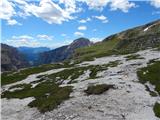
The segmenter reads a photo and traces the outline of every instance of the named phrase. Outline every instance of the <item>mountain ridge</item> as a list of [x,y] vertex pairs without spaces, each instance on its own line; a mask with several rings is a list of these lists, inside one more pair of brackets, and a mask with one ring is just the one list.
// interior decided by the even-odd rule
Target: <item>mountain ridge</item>
[[100,42],[94,44],[94,45],[81,49],[81,48],[76,50],[74,56],[73,54],[73,59],[81,59],[83,62],[83,60],[92,59],[96,57],[100,57],[115,54],[124,54],[136,52],[139,50],[143,50],[152,47],[159,47],[160,45],[160,19],[137,27],[131,28],[129,29],[110,36],[109,36]]
[[40,54],[39,59],[41,61],[37,62],[40,64],[44,64],[56,62],[59,62],[69,59],[77,48],[80,48],[92,45],[94,43],[90,42],[90,40],[89,39],[81,37],[82,38],[79,38],[73,41],[71,44],[60,47],[50,51],[44,52]]

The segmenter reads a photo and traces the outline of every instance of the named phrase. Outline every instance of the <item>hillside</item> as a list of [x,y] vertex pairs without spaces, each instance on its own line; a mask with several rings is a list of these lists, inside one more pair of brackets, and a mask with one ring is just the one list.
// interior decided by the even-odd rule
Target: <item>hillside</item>
[[160,20],[158,20],[144,25],[127,30],[105,38],[102,42],[98,42],[98,43],[91,46],[76,50],[75,54],[73,55],[75,59],[82,60],[88,60],[92,59],[96,57],[100,57],[113,54],[122,54],[131,53],[135,52],[139,50],[143,50],[152,47],[159,47],[160,45]]
[[16,48],[9,46],[5,44],[1,44],[1,70],[4,71],[9,71],[16,70],[20,68],[28,67],[29,65],[29,64],[26,60],[24,55],[17,50]]
[[[159,52],[155,49],[150,49],[141,51],[134,54],[111,56],[100,58],[95,59],[94,61],[84,62],[80,64],[70,64],[70,66],[61,64],[54,68],[52,64],[52,70],[47,70],[43,72],[32,73],[32,74],[13,83],[2,86],[2,119],[9,120],[12,118],[12,120],[23,120],[21,119],[30,120],[41,119],[45,120],[50,119],[64,120],[68,119],[77,120],[75,119],[86,120],[129,120],[160,120],[160,116],[159,111],[160,107],[159,86],[159,74],[160,70],[159,63],[160,59]],[[15,73],[9,73],[4,80],[2,76],[3,81],[11,76],[18,75]],[[152,76],[151,79],[147,76]],[[17,74],[22,74],[20,72]]]
[[60,62],[68,59],[72,56],[74,51],[78,48],[87,47],[85,46],[90,46],[92,44],[88,39],[84,38],[80,38],[75,40],[69,45],[63,46],[50,51],[44,52],[40,54],[38,63],[40,64],[44,64],[53,63]]

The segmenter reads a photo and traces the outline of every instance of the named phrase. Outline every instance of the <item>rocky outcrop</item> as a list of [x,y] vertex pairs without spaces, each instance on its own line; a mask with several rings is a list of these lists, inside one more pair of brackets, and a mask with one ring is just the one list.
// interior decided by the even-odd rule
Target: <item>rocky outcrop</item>
[[24,55],[17,50],[16,48],[9,46],[5,44],[1,44],[1,71],[8,71],[17,70],[17,69],[29,66],[28,62],[26,61]]

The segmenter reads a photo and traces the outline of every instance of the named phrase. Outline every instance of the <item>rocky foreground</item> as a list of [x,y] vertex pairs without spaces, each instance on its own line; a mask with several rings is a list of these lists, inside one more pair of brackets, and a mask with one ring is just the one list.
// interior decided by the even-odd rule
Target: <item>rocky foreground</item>
[[[155,59],[160,60],[160,55],[159,51],[150,49],[134,53],[140,55],[141,58],[137,59],[133,59],[127,60],[126,55],[113,56],[98,58],[93,61],[85,62],[79,64],[78,66],[82,66],[97,65],[106,64],[112,61],[119,61],[118,66],[114,67],[110,67],[106,70],[97,73],[97,78],[93,79],[88,79],[90,71],[88,70],[76,80],[77,82],[70,84],[66,84],[66,79],[61,86],[73,86],[73,91],[70,96],[71,98],[65,101],[61,104],[55,109],[49,112],[45,112],[44,114],[40,113],[36,108],[31,108],[26,105],[35,99],[31,97],[23,99],[10,99],[2,98],[2,120],[160,120],[160,118],[156,117],[153,110],[153,106],[156,102],[160,102],[160,96],[152,97],[146,89],[145,85],[140,83],[137,76],[137,69],[147,66],[148,61]],[[85,91],[88,86],[93,84],[95,85],[98,84],[106,84],[113,85],[115,89],[110,89],[102,94],[96,95],[86,95]],[[11,86],[22,83],[30,83],[34,81],[39,80],[36,76],[47,74],[51,74],[63,70],[63,68],[59,69],[56,69],[37,74],[34,74],[23,80],[18,82],[3,86],[2,87],[2,92],[9,89]],[[148,85],[151,89],[155,87],[149,84]],[[36,85],[34,84],[31,86],[33,87]],[[11,89],[13,91],[17,89]]]

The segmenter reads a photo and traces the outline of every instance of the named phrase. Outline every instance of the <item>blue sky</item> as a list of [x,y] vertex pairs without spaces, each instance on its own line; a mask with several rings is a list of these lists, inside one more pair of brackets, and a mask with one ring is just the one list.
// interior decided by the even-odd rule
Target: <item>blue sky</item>
[[160,0],[144,1],[139,1],[117,0],[69,0],[43,0],[39,1],[11,0],[2,0],[2,7],[0,8],[1,28],[2,26],[1,37],[1,42],[17,47],[20,46],[28,46],[32,47],[45,46],[52,48],[54,48],[71,43],[74,40],[80,37],[84,37],[88,38],[94,42],[102,40],[108,36],[121,31],[159,19],[160,19]]

